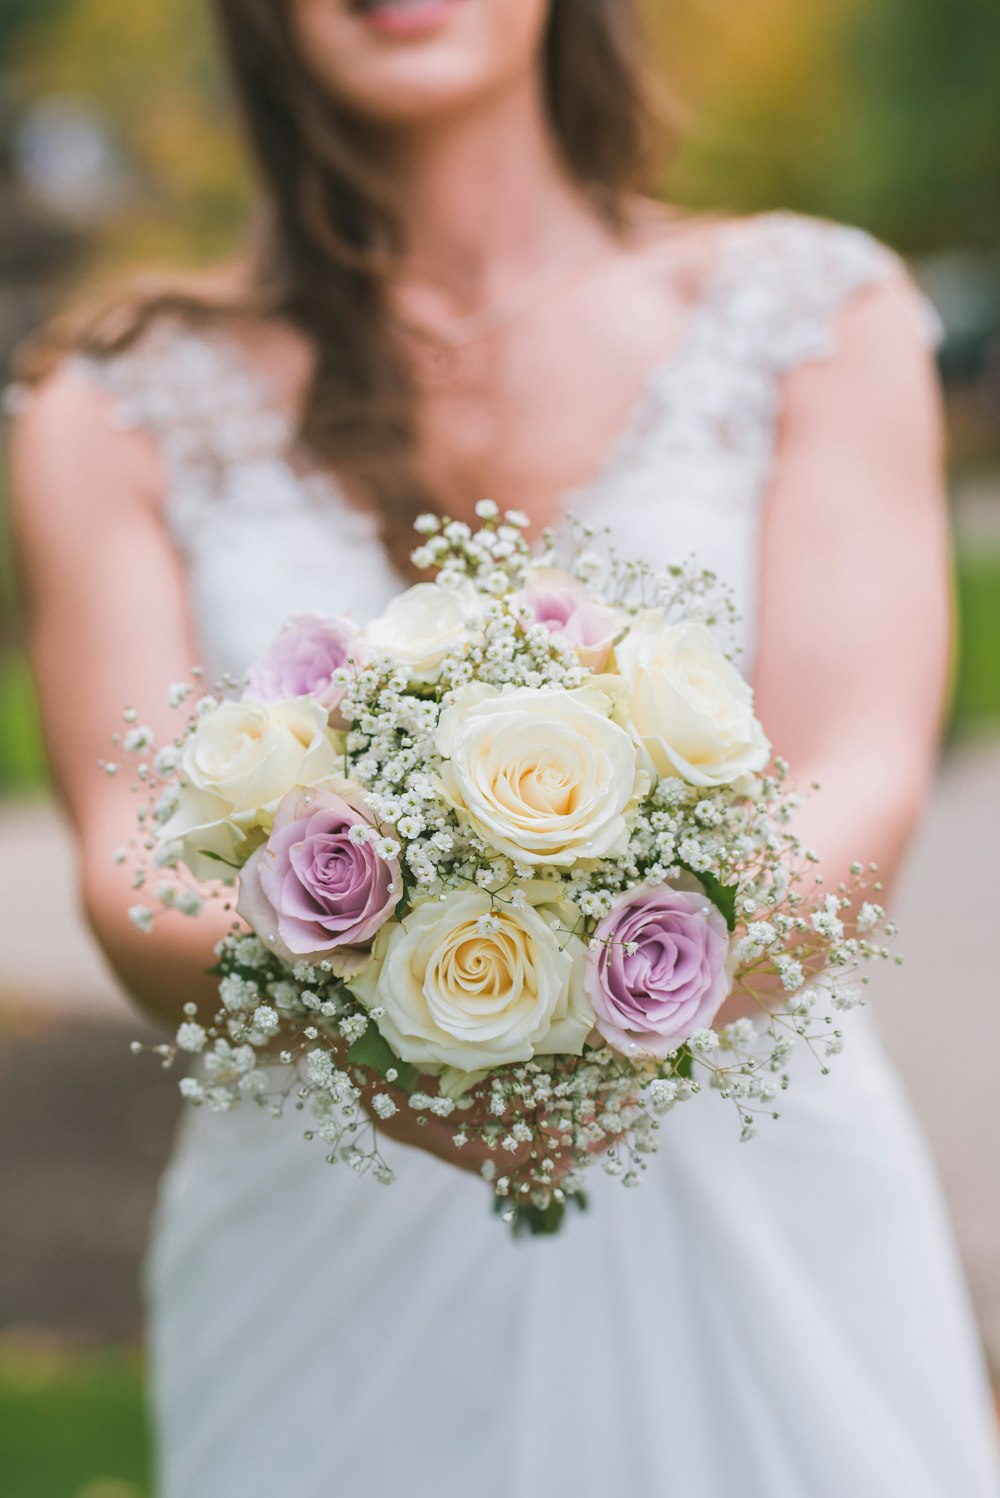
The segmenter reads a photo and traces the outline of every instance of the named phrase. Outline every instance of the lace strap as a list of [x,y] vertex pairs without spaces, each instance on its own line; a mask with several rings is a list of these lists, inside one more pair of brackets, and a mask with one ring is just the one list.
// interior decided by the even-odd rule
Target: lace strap
[[[898,257],[863,230],[784,213],[775,213],[738,223],[729,233],[706,296],[700,333],[712,343],[723,340],[728,357],[758,364],[777,377],[808,361],[830,357],[835,351],[835,325],[838,314],[856,294],[905,273]],[[933,340],[938,330],[936,315],[923,298],[914,292],[914,309],[924,335]]]
[[116,420],[120,427],[148,431],[158,443],[170,487],[247,463],[275,457],[287,448],[291,435],[289,422],[272,401],[265,381],[253,373],[238,347],[224,335],[213,330],[195,329],[173,322],[155,324],[134,346],[109,357],[78,355],[72,359],[72,370],[106,390],[113,400]]

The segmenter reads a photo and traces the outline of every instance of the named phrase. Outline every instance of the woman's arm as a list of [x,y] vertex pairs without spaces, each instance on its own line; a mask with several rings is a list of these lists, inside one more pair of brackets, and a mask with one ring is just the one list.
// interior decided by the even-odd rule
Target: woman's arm
[[[206,976],[215,945],[232,920],[212,903],[196,921],[166,910],[148,935],[139,934],[126,914],[135,899],[127,866],[115,866],[112,855],[134,830],[135,806],[126,770],[112,778],[98,770],[96,761],[112,757],[110,738],[129,704],[164,743],[175,735],[179,720],[164,704],[169,683],[187,680],[198,656],[188,613],[184,578],[162,520],[161,480],[155,449],[148,437],[115,429],[108,399],[69,373],[60,373],[38,394],[15,424],[12,443],[13,521],[29,611],[30,646],[53,777],[77,835],[82,898],[91,927],[124,985],[144,1008],[175,1025],[189,1000],[210,1017],[218,1009],[218,980]],[[489,1151],[472,1141],[460,1154],[451,1141],[457,1124],[433,1117],[420,1126],[400,1094],[400,1114],[378,1130],[476,1174]],[[515,1169],[527,1151],[505,1158],[505,1168]]]
[[158,918],[153,933],[142,936],[127,918],[127,907],[140,898],[130,888],[130,868],[113,864],[113,851],[134,833],[136,807],[127,766],[113,779],[97,769],[97,760],[113,758],[111,738],[129,704],[165,743],[177,733],[180,721],[164,702],[169,683],[187,680],[198,658],[188,615],[183,575],[162,521],[161,482],[155,444],[145,435],[115,428],[111,403],[101,391],[64,368],[36,393],[13,427],[11,457],[13,527],[28,606],[29,644],[55,786],[76,831],[82,900],[93,931],[123,983],[142,1006],[175,1023],[184,1003],[191,1001],[213,1013],[216,982],[204,975],[213,960],[213,947],[230,922],[215,903],[196,922],[171,911]]
[[764,519],[756,692],[761,719],[800,787],[817,780],[823,788],[803,806],[797,826],[805,842],[819,853],[826,884],[835,887],[853,860],[875,861],[887,887],[894,878],[926,793],[935,757],[948,668],[950,601],[939,398],[932,360],[918,323],[912,287],[902,277],[854,301],[838,321],[836,358],[800,368],[789,381],[775,478]]

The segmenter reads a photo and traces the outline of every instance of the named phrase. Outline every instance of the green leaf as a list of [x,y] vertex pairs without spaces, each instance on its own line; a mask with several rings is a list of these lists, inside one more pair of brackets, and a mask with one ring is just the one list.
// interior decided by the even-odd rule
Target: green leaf
[[689,1048],[684,1047],[675,1060],[670,1063],[674,1076],[687,1080],[691,1078],[693,1069],[693,1055]]
[[410,1096],[416,1089],[418,1074],[416,1068],[398,1058],[373,1021],[369,1023],[368,1028],[351,1046],[348,1052],[348,1059],[351,1063],[371,1069],[384,1077],[391,1068],[399,1074],[393,1084]]
[[200,849],[199,855],[211,861],[220,863],[233,870],[238,873],[241,871],[241,865],[232,862],[221,855],[213,851],[205,849]]
[[724,917],[730,932],[734,930],[736,922],[736,905],[737,885],[724,885],[711,873],[692,869],[683,863],[681,866],[701,883],[707,897],[716,907]]
[[568,1207],[572,1202],[581,1211],[586,1211],[589,1201],[583,1191],[578,1191],[562,1201],[552,1198],[546,1208],[540,1208],[524,1202],[512,1203],[509,1199],[497,1196],[493,1197],[493,1210],[496,1215],[505,1216],[511,1214],[509,1224],[512,1234],[516,1238],[527,1236],[552,1236],[561,1231]]

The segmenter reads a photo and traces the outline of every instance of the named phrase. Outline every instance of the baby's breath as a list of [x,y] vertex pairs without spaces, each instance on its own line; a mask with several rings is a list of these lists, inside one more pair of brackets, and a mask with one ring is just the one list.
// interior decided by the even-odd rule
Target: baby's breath
[[[540,553],[526,542],[527,517],[482,498],[475,508],[477,526],[427,513],[418,519],[415,561],[443,589],[475,589],[475,616],[442,657],[432,680],[412,681],[398,658],[359,652],[329,675],[338,692],[336,753],[368,819],[350,825],[349,848],[392,868],[393,920],[405,922],[415,905],[471,890],[486,904],[473,929],[485,949],[530,908],[540,879],[549,881],[561,943],[578,942],[588,961],[610,948],[595,932],[619,899],[640,886],[693,888],[727,918],[734,992],[755,1015],[695,1030],[665,1056],[611,1048],[595,1029],[580,1055],[538,1055],[471,1076],[461,1088],[445,1075],[432,1092],[414,1091],[415,1069],[393,1053],[382,1033],[383,1005],[363,1006],[329,953],[293,959],[273,931],[251,935],[237,922],[216,948],[220,1008],[207,1019],[188,1006],[172,1045],[153,1048],[167,1065],[178,1051],[197,1059],[179,1087],[191,1104],[220,1112],[247,1105],[304,1116],[303,1131],[330,1159],[387,1184],[393,1177],[379,1150],[380,1127],[402,1117],[418,1128],[453,1116],[455,1151],[478,1147],[504,1216],[564,1207],[596,1163],[629,1187],[640,1182],[667,1113],[710,1091],[734,1108],[739,1137],[750,1138],[789,1082],[793,1052],[811,1053],[822,1070],[844,1044],[841,1016],[864,1000],[858,965],[885,957],[891,930],[869,870],[858,863],[835,893],[814,884],[813,855],[793,832],[799,801],[783,760],[723,785],[696,785],[673,773],[641,780],[614,850],[567,866],[513,862],[461,815],[447,782],[440,744],[442,714],[472,682],[502,694],[518,688],[574,690],[594,680],[571,637],[535,618],[518,595],[535,565],[559,566],[605,610],[619,610],[624,632],[636,610],[661,609],[665,622],[704,622],[726,643],[737,620],[728,592],[694,561],[659,569],[617,554],[608,535],[573,521],[563,541],[546,535]],[[189,791],[185,754],[192,735],[241,685],[227,679],[210,692],[194,677],[169,687],[168,701],[187,716],[175,739],[159,748],[132,708],[114,742],[125,755],[138,756],[136,836],[114,859],[133,863],[132,887],[144,895],[127,913],[139,931],[148,934],[163,911],[195,917],[231,883],[266,836],[265,823],[235,826],[230,858],[217,853],[219,891],[193,884],[183,864],[184,844],[163,834]],[[635,956],[635,942],[620,943],[620,958]],[[119,773],[118,759],[101,763],[105,774]]]

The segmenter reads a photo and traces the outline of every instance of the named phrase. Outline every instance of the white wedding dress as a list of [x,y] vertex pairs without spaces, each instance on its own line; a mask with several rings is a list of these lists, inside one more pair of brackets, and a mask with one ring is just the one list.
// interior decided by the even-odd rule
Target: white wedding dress
[[[325,1163],[322,1144],[303,1142],[306,1117],[293,1111],[279,1123],[249,1105],[226,1117],[189,1112],[163,1184],[149,1266],[150,1352],[163,1498],[606,1498],[996,1498],[1000,1493],[986,1383],[961,1274],[926,1149],[867,1011],[847,1020],[848,1046],[827,1078],[805,1057],[775,1123],[741,1146],[732,1111],[713,1094],[692,1101],[666,1120],[661,1149],[636,1192],[593,1171],[590,1208],[558,1238],[515,1242],[494,1217],[484,1184],[411,1148],[386,1145],[399,1180],[389,1189]],[[846,302],[895,270],[895,260],[863,234],[783,214],[732,224],[679,351],[657,371],[597,482],[566,499],[574,514],[613,526],[620,551],[671,559],[695,552],[734,587],[745,618],[744,661],[752,668],[758,534],[786,371],[835,351],[835,319]],[[78,368],[113,393],[119,420],[155,433],[167,472],[167,519],[189,577],[192,607],[209,673],[241,672],[290,612],[314,610],[372,616],[400,585],[367,519],[321,474],[303,474],[288,456],[290,431],[261,380],[223,336],[162,327],[136,351]]]

